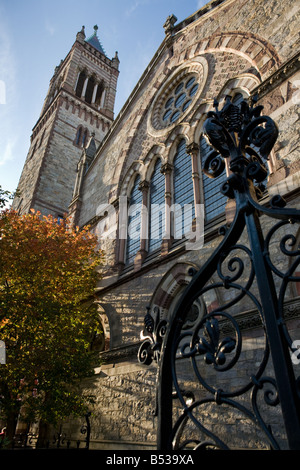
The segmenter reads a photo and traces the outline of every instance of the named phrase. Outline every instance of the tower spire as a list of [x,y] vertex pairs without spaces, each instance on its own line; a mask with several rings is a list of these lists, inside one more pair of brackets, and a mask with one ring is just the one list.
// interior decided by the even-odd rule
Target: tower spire
[[102,45],[97,35],[98,27],[98,25],[94,25],[94,32],[90,37],[86,39],[86,42],[93,46],[93,47],[99,51],[103,54],[106,55],[106,54]]

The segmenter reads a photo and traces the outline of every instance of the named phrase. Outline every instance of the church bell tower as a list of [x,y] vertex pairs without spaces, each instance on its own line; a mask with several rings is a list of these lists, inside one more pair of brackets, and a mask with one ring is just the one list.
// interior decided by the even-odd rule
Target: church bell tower
[[110,127],[114,118],[114,107],[119,69],[119,60],[117,54],[111,60],[107,56],[98,37],[98,27],[94,25],[94,32],[90,37],[86,38],[84,26],[77,34],[75,42],[64,60],[55,68],[43,106],[40,116],[32,131],[30,147],[22,172],[18,187],[18,195],[11,206],[21,214],[27,213],[32,208],[46,216],[50,214],[56,217],[61,217],[68,212],[68,208],[71,201],[76,177],[77,166],[83,152],[92,135],[97,149]]

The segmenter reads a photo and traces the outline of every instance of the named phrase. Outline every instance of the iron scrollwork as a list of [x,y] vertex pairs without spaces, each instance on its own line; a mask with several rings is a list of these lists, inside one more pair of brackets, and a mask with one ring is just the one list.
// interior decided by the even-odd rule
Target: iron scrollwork
[[55,432],[53,436],[53,440],[52,444],[55,444],[57,448],[59,448],[64,445],[66,438],[66,433],[64,432],[62,432],[62,425],[60,425],[60,427],[59,431]]
[[146,365],[150,365],[154,360],[157,364],[159,361],[161,348],[163,339],[166,332],[167,322],[166,320],[160,318],[160,312],[158,307],[154,307],[152,316],[150,312],[150,306],[147,307],[147,312],[144,318],[144,331],[141,333],[141,337],[143,340],[138,352],[138,358],[139,362]]
[[89,450],[90,440],[91,427],[90,422],[91,412],[88,411],[85,415],[86,424],[82,425],[80,429],[81,434],[86,435],[85,442],[85,449]]
[[[214,103],[215,111],[209,112],[204,127],[205,136],[213,149],[204,165],[203,171],[211,178],[220,176],[225,167],[224,160],[228,159],[231,175],[221,187],[221,193],[235,200],[236,208],[234,219],[230,226],[223,229],[223,240],[186,287],[176,307],[165,334],[163,343],[152,336],[142,351],[153,357],[157,346],[160,352],[158,404],[158,448],[162,450],[189,448],[198,449],[232,449],[237,441],[248,444],[249,438],[248,429],[250,425],[256,429],[256,442],[268,448],[277,449],[286,446],[290,449],[300,449],[300,403],[298,381],[291,359],[294,345],[284,318],[283,308],[285,300],[295,282],[299,281],[300,250],[297,246],[297,236],[289,230],[300,222],[300,212],[286,207],[282,196],[276,196],[267,204],[260,204],[268,171],[266,161],[277,139],[278,127],[270,117],[261,115],[263,106],[255,106],[258,100],[254,97],[250,105],[245,99],[237,106],[228,98],[220,111],[218,101]],[[249,341],[234,315],[253,308],[258,312],[261,322],[261,331],[259,347],[246,349]],[[199,298],[205,303],[208,293],[218,290],[222,303],[211,307],[189,332],[183,328],[191,305]],[[280,403],[283,426],[277,435],[268,423],[269,409],[277,409]],[[237,431],[239,422],[245,424],[236,441],[233,436],[233,421]],[[191,401],[187,400],[186,387],[187,383],[193,396]],[[196,381],[188,380],[188,370],[195,375]]]

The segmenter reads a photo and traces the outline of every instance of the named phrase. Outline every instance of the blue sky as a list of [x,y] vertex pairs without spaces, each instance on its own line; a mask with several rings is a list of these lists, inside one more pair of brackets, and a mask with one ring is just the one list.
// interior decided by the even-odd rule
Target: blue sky
[[159,46],[164,38],[163,24],[170,14],[174,14],[180,22],[208,3],[204,0],[71,0],[0,0],[0,184],[3,189],[14,191],[17,187],[29,146],[32,129],[39,117],[54,69],[67,54],[75,40],[76,34],[84,24],[87,38],[93,33],[93,25],[98,24],[98,36],[108,57],[112,58],[117,50],[120,61],[120,71],[115,108],[115,115],[117,115]]

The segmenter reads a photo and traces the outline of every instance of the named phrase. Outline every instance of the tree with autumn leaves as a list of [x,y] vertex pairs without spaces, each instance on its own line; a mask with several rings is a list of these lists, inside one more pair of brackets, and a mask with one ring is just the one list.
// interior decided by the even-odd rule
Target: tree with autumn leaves
[[79,390],[80,380],[93,373],[94,357],[90,347],[93,336],[99,329],[99,319],[94,298],[94,293],[103,257],[103,253],[97,249],[97,238],[86,229],[74,229],[68,221],[60,223],[50,216],[44,217],[34,211],[22,216],[11,210],[0,213],[0,340],[6,344],[6,364],[0,364],[0,417],[6,420],[8,439],[13,436],[16,418],[20,417],[28,422],[40,421],[40,436],[48,423],[55,424],[70,415],[83,415],[86,404]]
[[12,192],[7,190],[2,189],[2,187],[0,184],[0,210],[6,208],[4,207],[8,207],[11,200],[12,201],[14,198],[14,197],[19,195],[19,191]]

